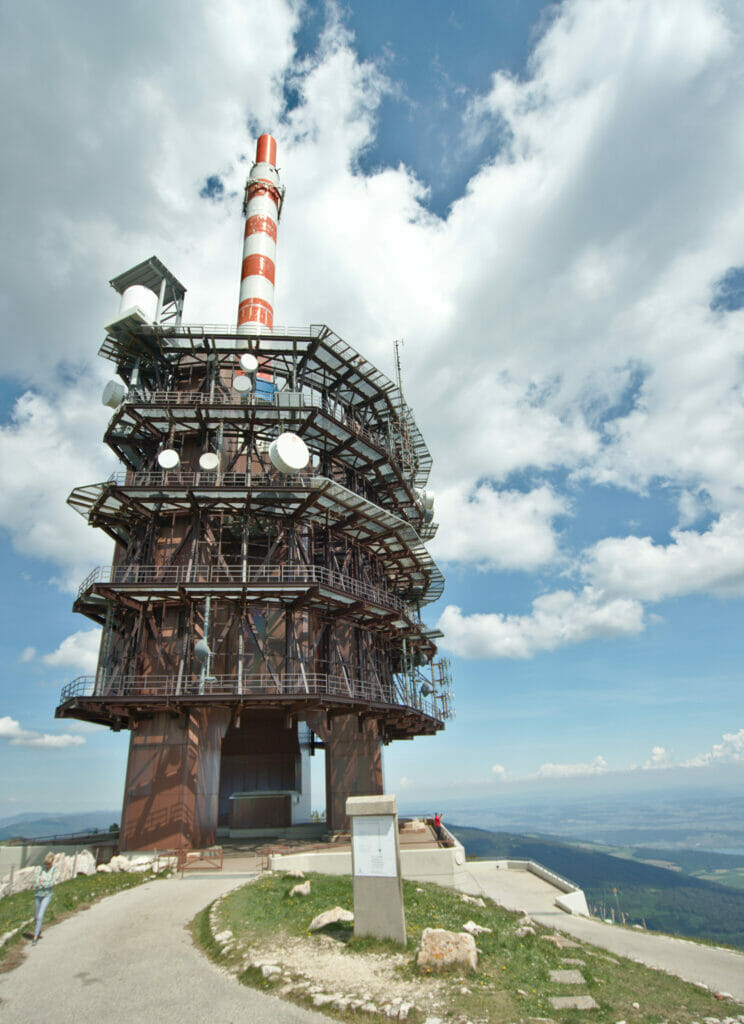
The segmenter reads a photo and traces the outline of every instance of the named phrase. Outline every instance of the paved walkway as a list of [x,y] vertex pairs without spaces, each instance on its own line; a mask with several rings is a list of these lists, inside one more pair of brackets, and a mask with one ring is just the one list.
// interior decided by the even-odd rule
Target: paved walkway
[[467,892],[486,895],[507,908],[526,912],[538,923],[556,929],[622,957],[640,961],[651,967],[677,976],[691,982],[704,984],[716,992],[725,992],[744,1003],[744,954],[717,947],[711,947],[684,940],[606,924],[600,920],[574,916],[561,911],[554,904],[556,889],[530,872],[497,868],[497,862],[477,861],[466,864],[471,883],[461,887]]
[[222,893],[247,881],[250,875],[231,862],[223,873],[193,875],[150,883],[112,896],[48,929],[35,948],[28,944],[26,960],[16,969],[0,976],[0,1018],[4,1024],[28,1024],[31,1020],[64,1024],[131,1024],[135,1021],[156,1021],[161,1024],[258,1024],[327,1024],[329,1019],[239,984],[233,977],[222,972],[194,947],[187,925],[196,913]]

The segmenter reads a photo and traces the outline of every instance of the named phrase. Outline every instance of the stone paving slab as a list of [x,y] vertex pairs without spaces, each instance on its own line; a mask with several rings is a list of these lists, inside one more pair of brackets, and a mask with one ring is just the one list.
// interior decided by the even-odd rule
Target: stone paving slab
[[585,980],[580,971],[572,969],[556,969],[549,972],[551,982],[562,984],[586,984]]
[[581,995],[577,996],[550,997],[550,1004],[555,1009],[576,1009],[587,1010],[599,1008],[597,1003],[594,998],[588,995]]

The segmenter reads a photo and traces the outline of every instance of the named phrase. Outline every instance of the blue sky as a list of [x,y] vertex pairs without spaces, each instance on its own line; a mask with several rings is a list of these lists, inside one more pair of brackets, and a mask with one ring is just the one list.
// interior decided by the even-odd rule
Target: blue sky
[[0,386],[0,654],[0,817],[23,811],[116,807],[120,804],[128,736],[52,718],[61,685],[95,668],[97,631],[70,611],[76,588],[91,568],[110,560],[110,546],[64,504],[71,487],[106,478],[115,463],[100,441],[108,416],[98,401],[108,366],[95,356],[116,300],[107,280],[155,252],[187,286],[185,320],[216,323],[232,321],[237,302],[241,234],[240,195],[258,131],[274,132],[287,196],[279,238],[275,321],[294,326],[323,321],[391,376],[393,339],[401,337],[405,390],[434,456],[439,534],[431,549],[448,577],[444,598],[425,615],[446,632],[441,651],[453,659],[457,717],[442,736],[385,748],[386,785],[408,803],[503,798],[544,784],[568,794],[588,781],[615,787],[743,778],[742,611],[744,588],[744,116],[742,10],[733,0],[508,2],[256,3],[195,1],[185,21],[177,0],[106,7],[38,0],[0,14],[4,108],[2,170],[7,194],[0,294],[4,329]]

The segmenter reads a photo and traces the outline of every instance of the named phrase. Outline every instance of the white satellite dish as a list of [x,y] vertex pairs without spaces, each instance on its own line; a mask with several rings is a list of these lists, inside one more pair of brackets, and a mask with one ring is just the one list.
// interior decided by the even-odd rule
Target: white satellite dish
[[428,490],[424,490],[417,493],[424,509],[428,511],[433,511],[435,499],[435,495],[433,491]]
[[108,381],[104,388],[101,401],[103,405],[115,409],[122,403],[127,393],[125,385],[114,379]]
[[158,464],[165,470],[175,469],[180,464],[180,458],[178,452],[173,449],[167,448],[161,451],[157,457]]
[[204,452],[199,459],[199,464],[202,470],[209,471],[215,471],[219,466],[219,457],[216,453],[210,452]]
[[275,439],[269,447],[269,454],[272,464],[283,473],[292,474],[299,472],[307,466],[310,458],[309,450],[302,438],[291,432],[285,432]]
[[232,386],[237,391],[244,394],[251,391],[252,387],[252,382],[250,377],[244,374],[238,374],[233,379]]
[[251,353],[245,353],[241,355],[239,362],[242,369],[248,373],[252,373],[257,371],[259,365],[257,357]]

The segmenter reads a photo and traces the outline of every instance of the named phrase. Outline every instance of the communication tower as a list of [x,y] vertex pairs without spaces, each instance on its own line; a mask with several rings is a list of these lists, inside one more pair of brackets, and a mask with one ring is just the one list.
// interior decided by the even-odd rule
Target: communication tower
[[381,744],[438,732],[452,712],[447,662],[435,660],[437,632],[423,625],[419,609],[442,594],[444,580],[423,544],[434,535],[433,496],[425,490],[431,457],[399,388],[323,324],[292,330],[272,324],[277,225],[283,201],[273,137],[262,135],[246,187],[244,249],[237,325],[192,325],[182,322],[185,288],[155,256],[110,281],[121,297],[119,313],[108,325],[100,354],[115,365],[118,377],[107,384],[102,401],[114,411],[103,438],[124,466],[108,480],[74,489],[67,502],[114,540],[113,565],[94,569],[81,585],[73,608],[103,627],[96,676],[78,678],[63,688],[56,715],[131,730],[121,827],[121,849],[203,847],[213,844],[218,833],[296,825],[311,820],[309,759],[319,747],[326,751],[326,822],[331,831],[344,829],[346,796],[382,793]]

